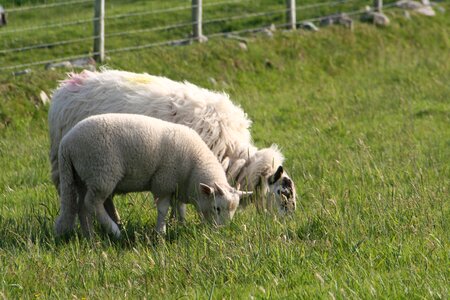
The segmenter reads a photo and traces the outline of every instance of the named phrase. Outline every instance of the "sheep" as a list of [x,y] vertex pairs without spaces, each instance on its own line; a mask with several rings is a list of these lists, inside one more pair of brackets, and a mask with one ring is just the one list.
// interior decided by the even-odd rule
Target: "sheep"
[[[71,73],[53,93],[48,117],[50,136],[50,159],[52,167],[52,179],[57,189],[59,185],[58,160],[58,147],[63,135],[79,121],[89,116],[104,113],[130,113],[146,115],[174,123],[183,124],[195,130],[216,156],[226,170],[229,181],[237,186],[239,184],[257,192],[261,197],[251,200],[264,206],[273,207],[283,215],[296,209],[296,192],[294,183],[282,166],[284,158],[276,145],[259,150],[252,144],[250,132],[251,121],[240,107],[233,104],[228,95],[201,88],[188,82],[176,82],[164,77],[113,70],[103,70],[99,72],[84,71],[77,74]],[[112,201],[107,200],[104,205],[110,215],[118,224],[120,219]],[[245,206],[249,201],[242,201],[240,206]]]
[[[120,237],[120,227],[110,218],[103,205],[108,196],[120,193],[151,191],[157,200],[158,213],[156,231],[163,234],[166,230],[166,215],[170,205],[178,202],[194,204],[202,217],[217,224],[222,225],[232,218],[239,204],[239,198],[245,193],[231,187],[227,181],[226,174],[217,159],[195,131],[185,126],[171,123],[145,116],[129,114],[103,114],[86,118],[73,127],[61,140],[58,157],[60,180],[60,213],[55,223],[55,231],[57,236],[65,235],[73,229],[79,204],[80,223],[84,234],[89,237],[93,235],[92,220],[94,214],[105,229],[116,237]],[[179,214],[184,219],[184,211]]]

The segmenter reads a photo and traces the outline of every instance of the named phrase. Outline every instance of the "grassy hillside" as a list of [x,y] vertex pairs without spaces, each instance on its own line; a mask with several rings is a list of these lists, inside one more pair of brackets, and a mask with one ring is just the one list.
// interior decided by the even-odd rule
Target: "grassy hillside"
[[41,90],[49,93],[65,75],[63,71],[41,71],[18,77],[0,77],[0,296],[7,298],[180,298],[332,298],[448,298],[450,293],[450,206],[449,197],[450,175],[450,18],[443,13],[433,18],[413,15],[410,21],[399,12],[391,12],[392,26],[383,29],[358,23],[353,32],[339,27],[328,28],[316,33],[294,32],[278,32],[273,39],[249,36],[248,51],[241,50],[236,40],[214,39],[205,44],[122,53],[110,57],[108,67],[167,76],[177,80],[187,80],[202,86],[228,92],[234,101],[242,106],[253,121],[252,134],[256,145],[264,147],[277,142],[286,157],[286,167],[296,183],[299,195],[299,208],[291,218],[281,219],[268,213],[258,213],[253,206],[240,212],[228,227],[217,229],[202,225],[193,211],[189,211],[187,227],[172,224],[165,240],[155,240],[152,234],[156,213],[151,199],[145,193],[116,198],[116,202],[125,223],[124,239],[113,242],[103,235],[91,242],[76,236],[67,242],[55,242],[52,228],[59,205],[49,175],[47,124],[47,107],[40,104],[38,96]]

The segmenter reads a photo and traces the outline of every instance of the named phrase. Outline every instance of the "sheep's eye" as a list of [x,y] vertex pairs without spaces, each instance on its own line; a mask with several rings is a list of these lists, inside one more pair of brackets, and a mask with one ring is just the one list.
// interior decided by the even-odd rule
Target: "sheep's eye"
[[277,194],[280,195],[281,194],[281,190],[277,190]]
[[216,209],[217,214],[220,214],[221,209],[219,208],[221,207],[214,207],[215,211]]

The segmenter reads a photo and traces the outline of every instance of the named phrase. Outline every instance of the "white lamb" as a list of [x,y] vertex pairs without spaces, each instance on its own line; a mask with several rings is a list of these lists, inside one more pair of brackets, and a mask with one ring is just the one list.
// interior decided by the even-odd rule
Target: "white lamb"
[[[58,146],[65,133],[81,120],[89,116],[105,113],[130,113],[146,115],[174,123],[183,124],[195,130],[221,162],[231,183],[239,184],[257,192],[262,197],[255,200],[261,204],[264,198],[268,200],[264,205],[276,208],[282,214],[293,211],[296,207],[296,192],[294,184],[282,167],[284,158],[276,146],[258,150],[252,143],[249,129],[251,122],[241,108],[233,104],[227,95],[204,89],[187,82],[181,83],[162,77],[111,70],[103,70],[99,72],[84,71],[79,74],[71,74],[53,93],[49,116],[50,144],[51,142],[50,157],[52,168],[52,179],[58,189],[59,182],[58,163]],[[104,205],[109,214],[115,221],[120,222],[112,202],[108,200]]]
[[[151,191],[157,200],[158,213],[156,230],[161,233],[165,232],[165,219],[170,205],[177,203],[193,203],[203,217],[220,225],[232,218],[239,203],[239,197],[244,193],[233,188],[228,184],[224,170],[213,154],[195,131],[185,126],[171,123],[145,116],[129,114],[104,114],[90,117],[80,122],[65,135],[61,142],[59,150],[60,194],[61,204],[60,213],[54,226],[57,236],[67,233],[73,229],[78,209],[77,196],[81,203],[80,220],[83,231],[88,236],[92,235],[92,218],[95,214],[101,224],[110,232],[119,238],[121,230],[108,215],[103,204],[108,197],[117,193]],[[180,216],[185,217],[182,210]]]

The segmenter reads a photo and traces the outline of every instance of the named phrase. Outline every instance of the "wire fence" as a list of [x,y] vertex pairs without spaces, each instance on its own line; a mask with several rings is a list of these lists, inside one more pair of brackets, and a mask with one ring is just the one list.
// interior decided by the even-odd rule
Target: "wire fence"
[[[171,1],[172,7],[165,6],[159,1],[141,1],[129,2],[109,1],[105,8],[104,0],[74,0],[15,7],[5,7],[8,19],[7,26],[0,27],[0,72],[22,71],[23,69],[89,57],[95,57],[100,63],[104,56],[122,52],[175,45],[185,45],[195,41],[204,41],[208,39],[254,32],[265,30],[270,27],[281,29],[298,28],[306,22],[320,23],[328,16],[333,16],[344,13],[348,16],[356,16],[367,12],[366,6],[372,6],[378,1],[356,0],[343,0],[314,3],[295,4],[295,0],[261,0],[257,1],[245,0],[212,1],[203,3],[199,0],[192,0],[191,5],[187,5],[185,0]],[[383,9],[395,7],[394,2],[384,4]]]

